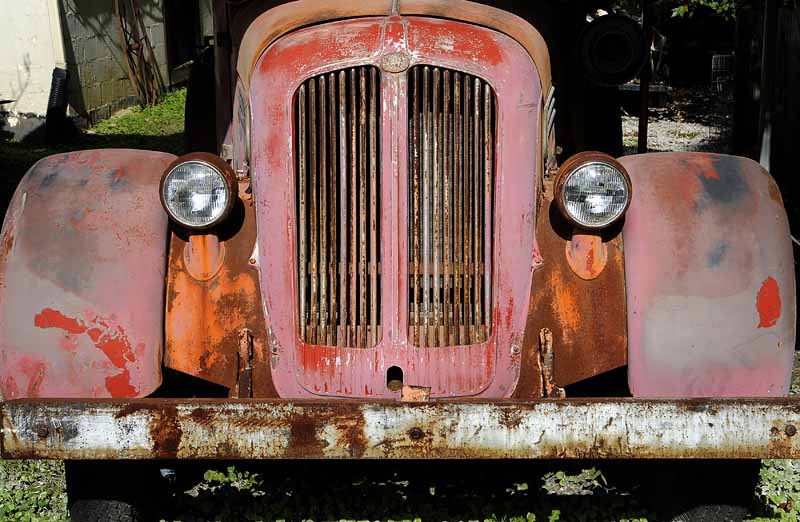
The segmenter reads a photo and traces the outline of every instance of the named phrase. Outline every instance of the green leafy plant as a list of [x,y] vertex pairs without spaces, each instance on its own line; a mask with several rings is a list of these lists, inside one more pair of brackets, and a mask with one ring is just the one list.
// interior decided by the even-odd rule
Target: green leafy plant
[[65,487],[63,475],[63,464],[59,461],[0,461],[0,520],[6,522],[58,522],[67,520]]
[[597,491],[607,491],[609,488],[606,480],[602,472],[594,467],[584,470],[576,474],[568,474],[563,471],[546,473],[543,478],[543,488],[548,494],[569,495],[591,495]]
[[800,462],[792,460],[780,459],[762,461],[758,484],[756,490],[756,495],[766,510],[767,514],[782,520],[796,520],[800,514]]

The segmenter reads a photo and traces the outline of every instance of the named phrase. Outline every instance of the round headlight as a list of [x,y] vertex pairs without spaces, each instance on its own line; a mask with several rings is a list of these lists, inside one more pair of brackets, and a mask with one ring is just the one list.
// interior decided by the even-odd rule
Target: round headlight
[[561,168],[555,184],[555,196],[563,214],[578,227],[588,229],[599,229],[611,225],[624,215],[630,203],[631,197],[631,183],[628,174],[620,163],[606,154],[590,152],[576,155],[569,159]]
[[209,228],[223,221],[230,212],[237,196],[235,176],[228,165],[219,157],[205,153],[194,153],[177,159],[167,170],[161,181],[161,201],[169,216],[179,224],[187,228],[200,230]]

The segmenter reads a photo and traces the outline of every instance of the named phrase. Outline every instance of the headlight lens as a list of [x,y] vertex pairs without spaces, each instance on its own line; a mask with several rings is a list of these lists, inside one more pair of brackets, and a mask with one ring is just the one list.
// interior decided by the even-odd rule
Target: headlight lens
[[561,178],[557,184],[558,188],[559,204],[566,216],[578,226],[589,229],[604,228],[616,222],[625,212],[630,202],[631,188],[629,177],[621,165],[610,157],[605,158],[597,154],[592,157],[587,157],[582,162],[579,157],[564,164],[566,168],[561,174]]
[[161,183],[161,196],[164,207],[172,219],[182,225],[192,229],[202,229],[210,227],[222,221],[231,209],[235,196],[235,185],[224,165],[214,165],[222,161],[215,158],[211,161],[204,160],[205,159],[189,159],[175,162],[168,170]]

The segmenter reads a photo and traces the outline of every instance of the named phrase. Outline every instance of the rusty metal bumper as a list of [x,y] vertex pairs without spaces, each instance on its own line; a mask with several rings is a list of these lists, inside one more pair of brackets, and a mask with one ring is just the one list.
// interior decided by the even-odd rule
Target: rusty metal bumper
[[14,400],[0,403],[0,456],[6,458],[103,459],[156,459],[405,458],[800,458],[800,400],[773,399],[648,400],[626,399],[578,399],[490,402],[440,402],[416,404],[393,402],[326,402],[310,401],[149,399],[133,400]]

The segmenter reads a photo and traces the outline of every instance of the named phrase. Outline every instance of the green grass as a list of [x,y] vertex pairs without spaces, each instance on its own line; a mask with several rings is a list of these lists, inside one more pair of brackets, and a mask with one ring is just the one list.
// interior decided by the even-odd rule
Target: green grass
[[59,461],[0,461],[0,521],[11,522],[67,521],[67,510],[63,463]]
[[65,138],[64,143],[54,147],[48,147],[38,144],[21,143],[13,140],[10,135],[0,136],[0,172],[3,176],[0,188],[0,206],[5,207],[20,179],[35,162],[48,155],[75,150],[111,148],[127,148],[153,150],[182,154],[184,147],[183,135],[186,89],[179,89],[164,96],[162,103],[149,108],[134,107],[98,124],[84,132],[76,131]]

